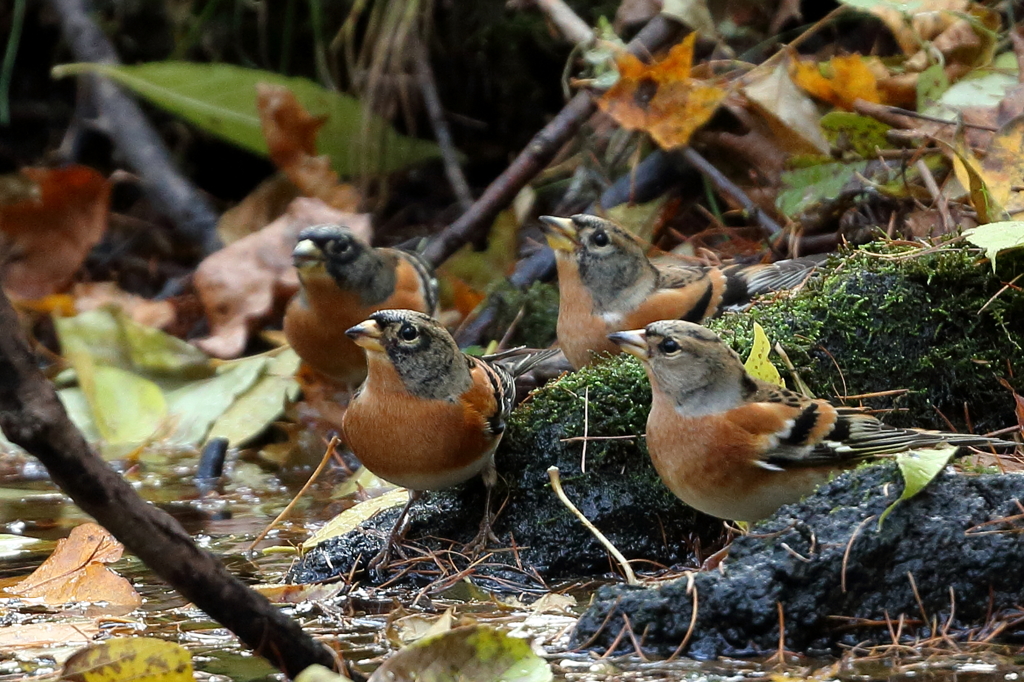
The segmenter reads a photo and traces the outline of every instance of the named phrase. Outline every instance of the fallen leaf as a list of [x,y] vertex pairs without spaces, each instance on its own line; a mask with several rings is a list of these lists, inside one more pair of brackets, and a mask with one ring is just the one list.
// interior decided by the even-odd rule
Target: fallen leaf
[[820,117],[817,107],[807,94],[796,85],[790,75],[787,60],[781,60],[775,67],[768,70],[756,69],[747,75],[743,92],[753,105],[752,110],[761,115],[775,136],[775,144],[791,154],[828,154],[829,147],[820,126]]
[[766,334],[760,324],[753,322],[753,341],[750,353],[744,365],[746,372],[755,378],[780,386],[784,387],[785,385],[778,371],[768,358],[771,348],[771,344]]
[[252,331],[283,309],[286,302],[296,291],[298,284],[291,257],[299,232],[306,227],[323,223],[340,223],[348,226],[359,238],[370,241],[370,219],[368,214],[349,213],[337,210],[317,199],[300,198],[292,202],[285,214],[258,232],[242,238],[206,258],[200,265],[194,277],[194,284],[207,315],[212,333],[208,338],[197,341],[196,345],[214,357],[235,358],[243,352]]
[[176,318],[176,310],[173,304],[166,300],[152,300],[123,291],[113,282],[92,282],[90,283],[77,283],[72,287],[71,294],[74,311],[68,314],[80,313],[103,308],[115,307],[121,310],[136,323],[151,328],[163,329],[174,323]]
[[899,503],[913,497],[928,485],[942,470],[957,451],[959,447],[953,446],[930,449],[913,450],[897,454],[896,460],[904,479],[904,489],[900,497],[890,505],[886,509],[879,518],[878,529],[882,526],[883,522]]
[[981,175],[992,196],[994,203],[999,206],[1011,217],[1024,212],[1024,197],[1019,189],[1024,179],[1024,116],[1018,116],[1000,128],[993,138],[980,165]]
[[99,623],[94,619],[55,623],[9,624],[0,629],[0,649],[7,651],[27,648],[69,646],[88,644],[100,633]]
[[647,65],[629,53],[621,54],[617,60],[620,78],[597,102],[600,108],[626,129],[646,131],[662,148],[669,149],[685,145],[696,130],[711,118],[726,95],[726,91],[721,87],[690,77],[696,31],[672,48],[663,61]]
[[3,276],[3,286],[10,294],[24,298],[39,298],[55,292],[67,286],[94,245],[99,242],[107,226],[110,191],[110,184],[98,171],[82,166],[70,166],[58,169],[24,168],[21,173],[39,187],[38,197],[0,206],[0,249],[8,255]]
[[873,70],[867,65],[865,57],[856,54],[852,55],[832,57],[828,62],[820,63],[809,60],[795,60],[790,61],[791,77],[795,83],[813,96],[845,110],[852,110],[854,100],[861,99],[875,103],[882,102]]
[[343,511],[328,522],[304,541],[301,547],[304,552],[331,538],[342,536],[353,530],[363,522],[382,511],[403,505],[409,500],[409,491],[404,488],[397,488],[378,497],[372,498]]
[[239,203],[222,214],[217,224],[217,233],[225,245],[232,243],[263,228],[285,213],[290,203],[299,196],[299,190],[289,178],[282,173],[278,173],[263,181]]
[[533,652],[527,640],[511,637],[489,626],[478,625],[457,628],[441,634],[424,638],[404,648],[385,661],[370,677],[370,682],[410,682],[414,680],[486,680],[496,682],[549,682],[553,677],[549,664]]
[[994,273],[996,269],[996,257],[1001,252],[1024,247],[1024,221],[1003,221],[983,225],[963,231],[963,236],[972,243],[986,250],[986,256],[990,261]]
[[287,348],[279,351],[268,363],[265,373],[246,391],[238,396],[231,405],[216,420],[210,428],[208,438],[226,437],[232,447],[240,447],[265,431],[268,425],[282,415],[287,404],[297,398],[299,388],[294,376],[301,360],[293,350]]
[[193,682],[193,668],[190,654],[185,648],[174,642],[148,637],[125,637],[111,639],[79,651],[66,661],[60,679],[71,682]]
[[257,87],[257,106],[264,135],[266,139],[271,158],[280,170],[290,179],[303,195],[318,198],[331,207],[344,211],[356,211],[362,197],[353,185],[340,183],[338,174],[331,168],[331,160],[327,155],[316,156],[316,145],[317,133],[326,120],[327,116],[313,116],[301,105],[291,90],[284,86],[261,83]]
[[30,575],[7,591],[15,596],[27,599],[37,599],[46,604],[57,605],[73,602],[106,602],[113,605],[135,607],[141,604],[141,598],[129,582],[103,565],[118,560],[123,553],[123,546],[101,526],[93,523],[85,523],[73,529],[68,538],[59,541],[53,553]]

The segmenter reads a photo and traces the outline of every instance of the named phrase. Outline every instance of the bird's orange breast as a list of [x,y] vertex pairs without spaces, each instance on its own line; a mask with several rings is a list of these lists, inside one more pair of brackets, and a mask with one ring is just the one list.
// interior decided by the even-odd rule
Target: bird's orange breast
[[354,386],[362,381],[366,373],[364,351],[345,335],[346,330],[364,320],[366,315],[356,294],[343,291],[327,278],[310,278],[304,285],[304,290],[299,292],[289,303],[284,320],[284,331],[289,343],[304,362],[317,371],[337,381]]
[[485,417],[480,411],[479,398],[474,394],[477,385],[458,400],[428,400],[415,397],[406,390],[389,362],[373,353],[370,358],[370,377],[349,406],[343,421],[344,439],[353,452],[370,471],[394,484],[416,490],[440,489],[461,483],[481,471],[488,462],[499,438],[485,432]]
[[557,261],[560,297],[557,324],[557,334],[559,345],[569,363],[577,369],[591,363],[594,353],[617,354],[622,350],[607,338],[607,334],[611,331],[603,318],[594,312],[593,296],[582,282],[576,264],[560,254]]

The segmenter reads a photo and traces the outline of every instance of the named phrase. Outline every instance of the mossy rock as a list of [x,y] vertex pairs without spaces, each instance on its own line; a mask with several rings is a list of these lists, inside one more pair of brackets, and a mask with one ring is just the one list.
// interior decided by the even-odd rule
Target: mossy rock
[[[650,403],[649,385],[640,365],[630,357],[621,357],[562,377],[540,389],[512,415],[496,458],[500,478],[493,506],[503,506],[493,529],[506,547],[514,542],[518,553],[502,552],[474,571],[477,578],[496,577],[510,582],[495,585],[507,587],[524,582],[523,572],[515,568],[517,555],[522,565],[546,580],[610,573],[613,569],[607,552],[557,498],[550,484],[547,467],[557,465],[567,497],[628,557],[664,565],[681,564],[694,565],[723,545],[722,522],[689,509],[663,486],[654,471],[642,439]],[[407,538],[433,551],[449,549],[451,542],[466,543],[475,533],[483,508],[483,489],[478,482],[428,495],[424,503],[416,505]],[[310,582],[348,574],[356,561],[362,563],[381,548],[380,533],[366,534],[365,529],[387,530],[394,521],[396,511],[368,520],[360,530],[318,545],[292,570],[291,580]],[[561,440],[586,434],[594,438],[629,436],[633,439],[588,440],[584,464],[582,442]],[[430,580],[430,576],[410,575],[408,581],[418,584]]]
[[[780,342],[802,378],[819,397],[827,398],[908,388],[908,393],[863,401],[870,407],[890,410],[883,418],[892,424],[948,429],[939,411],[958,428],[965,429],[964,404],[968,405],[974,431],[984,432],[1015,424],[1014,400],[996,379],[1018,377],[1024,369],[1024,293],[1010,288],[991,300],[1021,263],[1001,257],[999,278],[971,249],[953,247],[896,261],[893,256],[912,255],[906,248],[876,245],[835,256],[798,293],[758,301],[749,311],[712,320],[712,326],[745,355],[752,339],[752,322],[760,322],[773,342]],[[588,441],[583,471],[583,442],[562,442],[577,436],[612,437],[643,434],[650,403],[650,385],[637,360],[622,355],[551,382],[513,413],[496,459],[501,479],[495,504],[505,503],[494,529],[505,544],[514,538],[522,564],[547,579],[606,573],[611,569],[606,552],[556,499],[546,474],[548,466],[558,465],[567,494],[628,558],[658,563],[695,565],[722,543],[722,523],[689,509],[670,494],[654,473],[642,438]],[[483,503],[481,485],[474,484],[432,494],[419,506],[408,537],[436,550],[449,546],[436,537],[466,542],[475,534]],[[370,556],[381,540],[358,531],[310,552],[292,575],[294,579],[313,580],[347,573],[360,555]],[[497,554],[488,571],[497,574],[513,562],[512,553]],[[388,529],[394,513],[367,522],[368,527]],[[548,301],[550,291],[538,287],[532,296]],[[544,329],[544,316],[539,314],[534,327]]]
[[[780,342],[801,377],[818,397],[828,398],[908,389],[907,393],[863,400],[865,407],[892,411],[881,416],[892,425],[949,429],[948,419],[958,430],[991,431],[1015,424],[1013,399],[997,378],[1004,378],[1019,389],[1024,362],[1024,292],[1002,285],[1024,270],[1022,259],[1000,258],[1000,277],[995,277],[979,250],[951,245],[919,256],[916,248],[876,243],[833,256],[796,295],[760,301],[745,313],[726,315],[709,323],[744,356],[750,347],[753,321],[761,324],[773,343]],[[773,359],[785,377],[787,372],[775,355]]]

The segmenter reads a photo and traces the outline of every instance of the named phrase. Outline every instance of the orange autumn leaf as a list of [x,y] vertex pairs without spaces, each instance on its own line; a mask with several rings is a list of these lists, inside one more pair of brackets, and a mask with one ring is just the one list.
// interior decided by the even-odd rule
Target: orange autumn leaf
[[326,119],[310,115],[287,87],[262,83],[257,86],[257,106],[263,131],[272,161],[298,188],[303,195],[320,199],[331,207],[344,211],[355,211],[358,206],[360,197],[353,185],[339,183],[339,175],[331,169],[329,156],[316,154],[316,139],[318,131]]
[[3,276],[3,286],[8,293],[24,298],[41,298],[65,288],[80,267],[91,249],[102,238],[107,226],[110,191],[110,183],[103,175],[86,166],[70,166],[56,169],[24,168],[20,173],[40,188],[37,196],[0,206],[0,250],[7,254]]
[[672,48],[664,60],[650,65],[643,64],[637,57],[627,53],[618,58],[617,63],[620,75],[619,81],[598,100],[598,106],[625,129],[645,131],[662,147],[667,149],[685,145],[696,130],[711,118],[727,93],[722,88],[690,77],[696,33],[691,33],[686,39]]
[[865,60],[859,55],[835,56],[827,62],[819,63],[808,60],[792,60],[791,65],[791,76],[795,83],[809,94],[842,109],[852,110],[855,99],[861,99],[874,103],[881,103],[881,98],[875,74]]
[[37,599],[44,603],[54,605],[72,602],[106,602],[116,605],[134,607],[141,604],[141,598],[128,581],[102,565],[118,560],[123,552],[123,546],[102,527],[94,523],[86,523],[73,529],[68,538],[59,541],[55,550],[33,573],[7,590],[18,597]]

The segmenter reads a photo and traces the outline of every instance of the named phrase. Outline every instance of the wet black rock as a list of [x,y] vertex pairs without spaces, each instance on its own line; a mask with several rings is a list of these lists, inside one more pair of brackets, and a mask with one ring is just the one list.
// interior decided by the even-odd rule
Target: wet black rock
[[[555,496],[549,481],[547,467],[558,465],[564,489],[571,500],[630,559],[640,559],[663,565],[695,565],[723,544],[722,522],[689,509],[666,489],[653,469],[642,438],[650,403],[649,384],[640,366],[630,356],[621,357],[562,377],[544,386],[513,414],[496,458],[500,477],[493,508],[503,507],[493,528],[505,548],[515,544],[518,550],[495,553],[491,560],[475,569],[475,576],[490,575],[509,580],[510,590],[533,574],[547,580],[606,574],[615,570],[606,551]],[[407,537],[425,550],[436,551],[469,541],[476,533],[483,511],[483,487],[477,480],[451,490],[430,493],[416,506]],[[397,510],[371,519],[349,535],[322,543],[303,558],[292,571],[290,579],[303,582],[317,581],[348,574],[357,561],[360,568],[381,547],[382,537],[396,518]],[[584,460],[584,442],[562,442],[566,438],[585,434],[592,438],[635,436],[631,439],[588,441]],[[469,562],[448,554],[459,569]],[[410,578],[426,579],[438,576],[431,572]]]
[[[669,654],[681,643],[690,627],[693,601],[698,602],[698,616],[685,654],[699,658],[746,655],[777,650],[780,630],[779,603],[784,613],[785,645],[791,651],[816,652],[859,643],[890,643],[888,622],[905,637],[926,637],[937,629],[961,637],[973,630],[976,639],[985,636],[998,621],[1024,620],[1020,608],[1024,594],[1024,544],[1020,538],[1021,522],[998,521],[1022,513],[1017,500],[1024,500],[1024,476],[1008,474],[967,475],[945,471],[915,497],[898,505],[878,530],[878,518],[903,489],[895,464],[869,466],[841,475],[799,504],[787,506],[734,542],[722,573],[717,570],[694,575],[694,591],[688,593],[686,578],[650,590],[617,586],[602,589],[577,626],[572,643],[604,650],[611,646],[626,621],[643,640],[645,651]],[[629,637],[622,637],[616,650],[622,654],[632,648]],[[1014,634],[1012,626],[1002,636]]]

